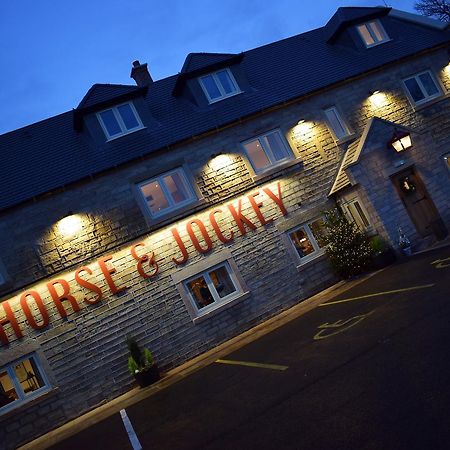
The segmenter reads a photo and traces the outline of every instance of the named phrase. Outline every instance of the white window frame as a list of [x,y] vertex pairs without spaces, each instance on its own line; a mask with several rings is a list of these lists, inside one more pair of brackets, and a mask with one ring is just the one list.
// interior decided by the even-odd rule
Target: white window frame
[[446,167],[449,171],[450,174],[450,153],[448,153],[443,155],[443,160]]
[[[0,368],[0,372],[6,371],[10,379],[17,394],[18,399],[1,407],[0,408],[0,415],[34,399],[50,391],[51,387],[49,380],[36,353],[31,353],[20,358],[1,367]],[[28,394],[24,392],[13,367],[27,359],[33,359],[36,368],[44,384],[38,389]]]
[[[197,201],[198,197],[187,174],[183,167],[178,167],[174,169],[157,175],[141,182],[137,184],[140,199],[144,206],[146,211],[150,217],[154,219],[159,218],[185,207]],[[170,205],[159,213],[152,212],[143,192],[141,188],[145,185],[156,181],[158,182],[165,197],[169,204]],[[168,176],[175,173],[178,173],[183,181],[185,188],[190,196],[185,200],[179,203],[175,203],[164,181],[164,177]]]
[[[320,220],[326,221],[324,216],[320,216],[296,226],[286,232],[289,241],[297,260],[299,263],[299,265],[303,265],[317,258],[325,253],[326,246],[320,247],[314,236],[313,232],[310,228],[310,224]],[[303,257],[300,256],[290,234],[302,228],[305,230],[306,234],[314,249],[314,252],[310,253],[310,254]]]
[[[357,24],[356,28],[366,48],[370,48],[390,41],[390,39],[380,21],[378,20],[372,20],[358,25]],[[359,27],[364,27],[372,38],[374,42],[372,44],[368,44],[365,39]],[[374,26],[379,28],[377,30],[383,38],[379,41],[373,28]]]
[[[133,102],[129,101],[130,102],[125,102],[103,110],[98,112],[96,114],[103,131],[108,141],[115,139],[134,132],[144,128],[143,124]],[[100,114],[109,110],[111,110],[121,129],[121,133],[113,135],[110,135],[106,126]],[[133,113],[138,123],[136,127],[129,129],[127,129],[118,109],[121,105],[122,106],[127,104],[130,106]]]
[[[349,129],[346,123],[342,118],[340,114],[338,109],[334,106],[324,109],[324,112],[329,129],[336,141],[339,141],[346,138],[351,134]],[[335,119],[339,124],[344,132],[343,136],[338,136],[338,134],[332,125],[331,115],[334,115]]]
[[[198,80],[201,87],[209,103],[211,104],[233,96],[238,94],[242,92],[231,71],[228,67],[224,69],[221,69],[214,72],[209,73],[199,77]],[[221,95],[220,97],[213,99],[211,98],[205,85],[203,81],[203,78],[211,75]],[[216,73],[226,71],[234,88],[233,92],[227,94],[224,90],[221,82]]]
[[[354,197],[348,200],[344,200],[341,204],[341,207],[343,211],[345,216],[349,222],[354,223],[362,232],[372,229],[372,226],[370,221],[370,217],[367,212],[364,206],[359,197]],[[350,208],[353,207],[358,215],[358,218],[355,218]],[[355,205],[358,204],[365,218],[363,218]]]
[[[177,287],[179,293],[194,324],[201,322],[244,300],[250,296],[250,292],[229,250],[225,249],[219,252],[212,254],[205,259],[189,265],[171,275],[173,282]],[[236,291],[223,298],[217,297],[213,303],[202,308],[198,308],[187,284],[194,279],[202,276],[210,278],[207,272],[225,266]]]
[[[441,84],[437,79],[431,70],[426,70],[407,77],[402,80],[403,86],[408,98],[413,106],[418,106],[440,97],[443,96],[443,90]],[[408,80],[414,78],[418,84],[420,89],[425,97],[421,100],[415,101],[412,96],[405,82]],[[438,91],[436,94],[429,96],[428,95],[419,77],[419,76],[424,74],[428,73],[433,81]]]
[[[294,153],[280,129],[275,129],[259,135],[240,143],[254,172],[258,175],[270,170],[287,162],[295,159]],[[244,145],[257,140],[259,141],[260,145],[268,159],[270,163],[269,165],[261,169],[256,169],[252,160]],[[276,161],[274,157],[273,153],[269,146],[267,146],[263,139],[265,137],[269,135],[274,133],[278,134],[284,147],[288,156],[280,160]]]

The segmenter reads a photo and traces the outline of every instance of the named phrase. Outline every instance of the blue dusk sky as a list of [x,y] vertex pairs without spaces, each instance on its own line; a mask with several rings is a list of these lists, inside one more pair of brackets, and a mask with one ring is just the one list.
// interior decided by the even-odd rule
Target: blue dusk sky
[[[376,6],[385,4],[383,0],[274,0],[107,0],[0,0],[0,106],[0,134],[16,129],[75,108],[92,85],[98,83],[135,84],[129,76],[132,62],[137,59],[147,63],[153,79],[158,80],[179,72],[188,52],[216,52],[237,53],[316,28],[324,25],[339,6]],[[414,13],[414,0],[386,0],[387,6]]]

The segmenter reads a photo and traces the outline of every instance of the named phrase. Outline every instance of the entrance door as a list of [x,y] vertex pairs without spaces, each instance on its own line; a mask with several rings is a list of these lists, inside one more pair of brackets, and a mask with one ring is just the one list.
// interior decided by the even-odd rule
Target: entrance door
[[419,234],[423,237],[435,234],[438,239],[442,239],[447,235],[447,231],[443,222],[437,210],[420,177],[415,170],[412,168],[393,176],[392,180],[396,187],[400,197],[407,211]]

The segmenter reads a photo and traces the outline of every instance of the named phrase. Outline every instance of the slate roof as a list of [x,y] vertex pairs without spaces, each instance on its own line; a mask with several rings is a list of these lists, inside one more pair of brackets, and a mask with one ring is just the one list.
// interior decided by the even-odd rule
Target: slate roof
[[[393,18],[390,14],[385,25],[388,33],[396,34],[401,29],[401,39],[394,39],[382,45],[361,52],[355,58],[355,49],[326,43],[327,30],[323,27],[241,53],[239,65],[251,85],[251,90],[205,107],[199,107],[183,96],[176,97],[171,94],[181,74],[153,82],[146,91],[140,91],[156,124],[122,138],[111,141],[99,148],[95,146],[86,129],[78,131],[73,127],[74,112],[68,112],[5,134],[0,136],[0,181],[0,210],[86,177],[111,168],[200,134],[237,121],[255,113],[303,96],[339,82],[400,59],[437,46],[446,45],[450,42],[450,32],[431,27],[421,26],[408,20]],[[93,85],[80,104],[81,108],[86,108],[124,95],[137,92],[137,86],[109,85]],[[190,57],[196,69],[206,63],[207,53],[198,59]],[[362,21],[367,11],[363,7],[358,13]],[[210,62],[217,63],[218,54],[212,54]],[[342,15],[341,7],[336,14]]]
[[99,104],[103,104],[108,102],[116,98],[121,96],[128,95],[132,92],[140,91],[138,86],[123,85],[117,84],[94,84],[88,91],[76,109],[80,109],[89,108]]
[[198,71],[206,67],[229,60],[239,55],[237,54],[217,53],[190,53],[186,58],[180,73],[186,73],[194,71]]

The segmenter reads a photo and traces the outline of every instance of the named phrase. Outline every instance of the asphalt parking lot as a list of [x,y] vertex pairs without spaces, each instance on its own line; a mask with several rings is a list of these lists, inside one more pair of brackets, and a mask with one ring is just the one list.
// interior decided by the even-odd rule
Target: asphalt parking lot
[[400,262],[376,274],[362,283],[182,380],[125,410],[135,436],[126,432],[122,416],[117,414],[51,447],[55,450],[88,449],[131,449],[139,444],[145,449],[177,450],[186,449],[375,449],[447,449],[450,435],[450,247],[444,247]]

